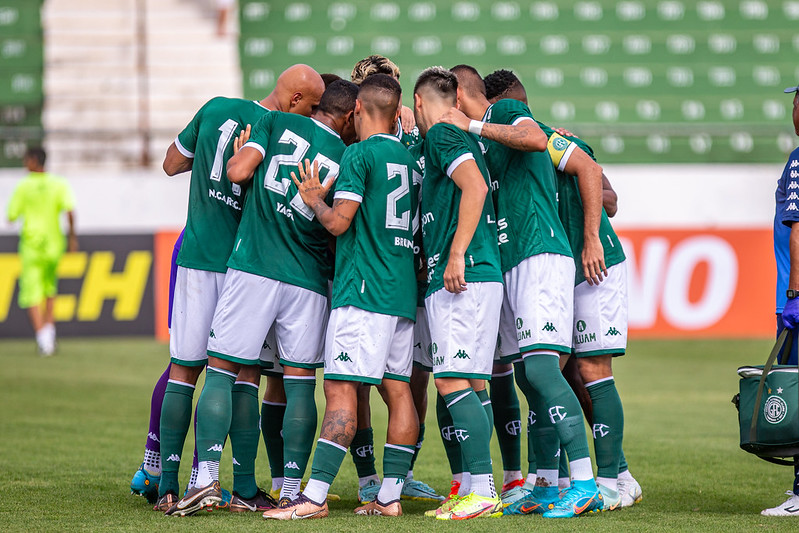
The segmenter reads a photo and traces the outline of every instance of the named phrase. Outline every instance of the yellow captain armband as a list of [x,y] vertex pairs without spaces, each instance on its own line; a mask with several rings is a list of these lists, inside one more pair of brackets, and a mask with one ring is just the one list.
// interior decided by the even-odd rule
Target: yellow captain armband
[[557,133],[553,133],[548,140],[547,149],[554,165],[559,171],[563,171],[572,153],[576,146],[577,145]]

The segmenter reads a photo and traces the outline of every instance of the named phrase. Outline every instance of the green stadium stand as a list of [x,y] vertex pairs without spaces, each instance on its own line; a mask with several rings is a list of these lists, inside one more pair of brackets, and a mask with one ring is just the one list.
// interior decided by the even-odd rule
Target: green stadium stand
[[744,162],[781,162],[796,143],[791,124],[791,100],[781,89],[799,83],[799,65],[794,58],[799,49],[799,1],[775,0],[687,0],[435,1],[337,1],[329,3],[282,0],[240,0],[240,54],[245,97],[261,98],[274,87],[275,77],[289,65],[304,61],[322,72],[333,72],[347,78],[355,61],[375,52],[386,55],[399,64],[406,106],[417,74],[430,65],[473,64],[484,76],[498,68],[512,69],[526,85],[532,111],[542,122],[571,129],[593,146],[601,162],[657,163]]
[[21,167],[23,154],[29,144],[42,142],[43,134],[42,128],[43,88],[43,36],[40,10],[43,0],[0,0],[0,167]]

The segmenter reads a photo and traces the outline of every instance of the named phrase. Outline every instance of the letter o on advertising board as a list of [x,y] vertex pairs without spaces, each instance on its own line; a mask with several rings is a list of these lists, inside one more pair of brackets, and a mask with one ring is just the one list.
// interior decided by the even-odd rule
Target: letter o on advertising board
[[[738,261],[733,247],[725,240],[715,236],[704,235],[686,239],[678,244],[671,252],[670,264],[665,278],[662,306],[662,314],[673,326],[688,330],[697,330],[711,326],[723,318],[732,303],[737,285],[738,271]],[[697,266],[704,261],[708,264],[707,282],[700,298],[695,302],[690,301],[689,295],[691,280]]]

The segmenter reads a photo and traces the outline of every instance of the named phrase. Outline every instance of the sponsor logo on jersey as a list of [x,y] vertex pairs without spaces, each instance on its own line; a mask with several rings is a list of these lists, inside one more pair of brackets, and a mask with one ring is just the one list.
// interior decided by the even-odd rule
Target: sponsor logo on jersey
[[521,420],[512,420],[505,424],[505,429],[508,434],[515,436],[521,434]]
[[394,245],[397,246],[404,247],[402,248],[414,249],[414,245],[412,240],[404,238],[399,237],[395,237],[394,240]]
[[466,351],[462,349],[461,349],[457,351],[454,357],[457,359],[470,359],[470,358]]
[[506,218],[499,218],[497,222],[498,240],[498,246],[509,242],[508,234],[503,231],[508,228],[508,223]]
[[554,325],[550,322],[546,322],[546,323],[542,329],[542,331],[553,332],[557,332],[557,330]]
[[216,338],[215,333],[212,327],[209,334],[210,339],[211,338]]
[[174,454],[170,454],[165,461],[180,462],[180,456],[176,454],[172,453]]
[[621,332],[616,329],[615,326],[610,326],[609,330],[608,331],[605,335],[606,336],[622,336]]
[[593,424],[592,431],[594,439],[607,436],[610,432],[610,427],[604,424],[599,423],[597,424]]
[[374,449],[373,445],[364,445],[356,448],[355,452],[358,457],[365,458],[374,455]]
[[229,206],[238,211],[241,211],[241,206],[237,200],[224,194],[220,191],[216,191],[213,189],[209,189],[208,191],[210,199],[211,197]]
[[296,469],[298,470],[299,468],[296,462],[292,461],[288,461],[284,466],[284,468]]
[[550,408],[548,412],[549,412],[549,417],[552,423],[554,424],[559,421],[562,421],[567,415],[565,407],[556,405]]
[[342,352],[333,360],[337,361],[348,362],[352,362],[352,360],[349,356],[347,352]]
[[216,444],[206,450],[209,452],[214,451],[216,452],[220,452],[220,454],[223,450],[223,448],[221,444]]

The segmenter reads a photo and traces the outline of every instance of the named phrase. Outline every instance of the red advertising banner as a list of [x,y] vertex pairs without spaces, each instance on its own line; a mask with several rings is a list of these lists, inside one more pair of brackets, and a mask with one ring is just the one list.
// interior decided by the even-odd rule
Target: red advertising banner
[[772,233],[770,229],[732,229],[728,230],[629,230],[619,232],[627,256],[629,289],[629,338],[704,337],[761,337],[775,335],[775,295],[776,269],[773,251]]

